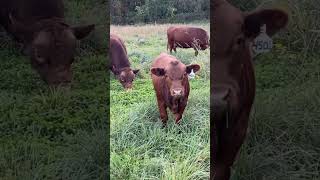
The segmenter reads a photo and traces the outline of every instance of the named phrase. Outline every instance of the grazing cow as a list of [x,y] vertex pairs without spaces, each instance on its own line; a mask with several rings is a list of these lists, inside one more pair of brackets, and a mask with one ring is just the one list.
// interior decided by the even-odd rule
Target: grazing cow
[[214,130],[213,134],[216,136],[211,140],[214,146],[212,150],[213,173],[214,180],[228,180],[230,177],[230,169],[233,164],[246,135],[248,126],[249,116],[254,101],[255,93],[255,77],[253,64],[250,49],[250,45],[254,39],[260,34],[260,28],[264,23],[266,26],[266,32],[270,37],[286,26],[288,19],[287,13],[277,9],[261,9],[245,14],[224,0],[215,0],[213,3],[213,32],[214,36],[213,43],[213,49],[214,57],[212,61],[212,80],[211,85],[212,101]]
[[71,66],[74,60],[76,45],[76,41],[85,37],[94,29],[94,25],[90,25],[74,27],[69,26],[65,21],[64,12],[64,6],[62,0],[27,0],[0,0],[0,25],[17,41],[23,44],[24,48],[24,53],[30,57],[32,66],[39,74],[42,79],[50,86],[67,85],[71,82],[72,77]]
[[128,90],[132,88],[132,84],[134,79],[136,75],[139,71],[139,69],[135,70],[131,69],[130,67],[130,63],[127,55],[127,51],[123,41],[122,41],[120,37],[114,34],[110,34],[110,48],[109,52],[110,52],[111,63],[110,67],[111,71],[115,74],[122,85],[126,90]]
[[170,53],[172,53],[172,48],[176,53],[176,47],[185,48],[193,48],[195,51],[195,56],[199,55],[198,54],[198,50],[204,50],[208,48],[209,46],[209,37],[206,31],[200,28],[192,27],[180,26],[178,27],[169,27],[167,30],[167,40],[168,38],[167,46],[167,50],[170,49]]
[[188,76],[192,71],[196,72],[200,70],[200,66],[197,64],[185,65],[179,60],[172,56],[165,53],[161,53],[154,61],[152,64],[151,73],[153,83],[156,94],[160,116],[164,126],[166,125],[168,119],[167,110],[167,106],[172,111],[175,117],[175,122],[178,124],[181,118],[185,108],[187,104],[188,97],[190,89],[189,85]]

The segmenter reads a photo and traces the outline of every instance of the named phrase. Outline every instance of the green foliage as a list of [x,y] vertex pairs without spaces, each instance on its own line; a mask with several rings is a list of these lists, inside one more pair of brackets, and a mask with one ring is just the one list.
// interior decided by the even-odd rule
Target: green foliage
[[137,0],[133,1],[123,0],[120,1],[116,0],[111,0],[111,20],[112,24],[134,24],[138,23],[161,22],[161,23],[168,22],[181,22],[198,20],[209,19],[210,10],[209,5],[210,1],[204,0],[182,0],[173,0],[175,1],[164,0],[160,2],[156,0]]
[[83,1],[71,0],[69,1],[64,1],[66,8],[66,14],[67,22],[74,26],[81,25],[95,24],[95,30],[86,38],[81,41],[79,50],[81,54],[89,55],[91,53],[101,53],[106,54],[106,50],[108,46],[108,41],[107,43],[109,33],[108,28],[109,23],[107,7],[107,1],[96,0],[92,1]]

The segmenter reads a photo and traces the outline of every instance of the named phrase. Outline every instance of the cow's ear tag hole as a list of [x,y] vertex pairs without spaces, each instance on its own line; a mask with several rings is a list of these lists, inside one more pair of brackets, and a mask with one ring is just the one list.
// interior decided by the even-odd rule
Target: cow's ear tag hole
[[261,26],[261,30],[259,35],[254,39],[252,46],[252,50],[254,55],[255,55],[268,52],[272,49],[273,45],[273,41],[266,33],[266,26],[265,24]]
[[190,79],[194,79],[195,75],[194,71],[192,70],[194,69],[191,69],[191,73],[188,74],[188,78]]

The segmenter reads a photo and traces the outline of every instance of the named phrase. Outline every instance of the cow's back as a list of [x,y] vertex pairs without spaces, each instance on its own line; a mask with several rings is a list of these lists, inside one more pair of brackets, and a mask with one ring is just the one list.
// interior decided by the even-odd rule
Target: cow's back
[[114,34],[110,34],[110,50],[111,66],[113,66],[118,69],[118,68],[129,67],[130,65],[130,63],[127,56],[127,51],[123,42],[120,37]]
[[178,27],[172,30],[175,42],[179,43],[183,45],[192,43],[195,39],[200,44],[208,44],[208,39],[209,39],[208,35],[206,31],[200,28],[188,27]]

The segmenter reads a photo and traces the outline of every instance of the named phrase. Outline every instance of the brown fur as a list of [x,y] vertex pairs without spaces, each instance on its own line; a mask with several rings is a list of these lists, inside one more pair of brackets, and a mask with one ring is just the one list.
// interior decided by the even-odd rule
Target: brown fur
[[171,54],[173,49],[176,53],[176,49],[177,47],[184,48],[192,48],[196,51],[195,52],[196,57],[198,54],[198,50],[204,50],[208,48],[209,46],[209,39],[208,35],[206,31],[200,28],[192,27],[180,26],[177,26],[173,27],[169,27],[167,31],[167,38],[168,40],[167,45],[167,49],[170,49]]
[[110,67],[111,71],[115,74],[122,85],[125,89],[131,89],[132,87],[132,83],[136,75],[139,71],[140,70],[134,70],[130,68],[130,63],[128,57],[126,48],[124,43],[122,39],[118,36],[114,34],[110,34],[110,49],[109,49],[111,61]]
[[211,174],[211,178],[215,180],[228,180],[230,177],[230,168],[233,164],[242,144],[246,136],[248,125],[250,112],[254,101],[255,93],[255,81],[254,68],[251,55],[249,49],[249,44],[258,34],[260,30],[260,25],[267,24],[267,33],[271,36],[285,26],[288,20],[287,14],[279,10],[270,9],[268,10],[258,10],[254,12],[246,14],[237,9],[224,0],[216,0],[213,7],[213,30],[214,38],[213,43],[214,51],[214,58],[212,61],[212,81],[211,85],[213,116],[214,131],[212,141],[212,156],[213,168]]
[[38,72],[42,79],[52,86],[63,85],[68,85],[72,79],[71,65],[73,62],[77,39],[81,39],[85,37],[94,29],[94,25],[71,27],[65,22],[64,15],[64,8],[62,0],[30,0],[26,1],[22,0],[2,0],[0,3],[0,25],[4,27],[7,32],[17,41],[23,44],[24,48],[24,53],[30,57],[33,68]]
[[151,74],[154,87],[156,94],[160,116],[164,126],[166,125],[168,119],[167,110],[168,107],[171,110],[175,116],[175,122],[178,123],[182,117],[182,115],[187,104],[190,89],[189,85],[188,76],[192,68],[196,72],[200,70],[200,66],[196,64],[186,66],[179,60],[172,56],[165,53],[161,53],[152,63]]

